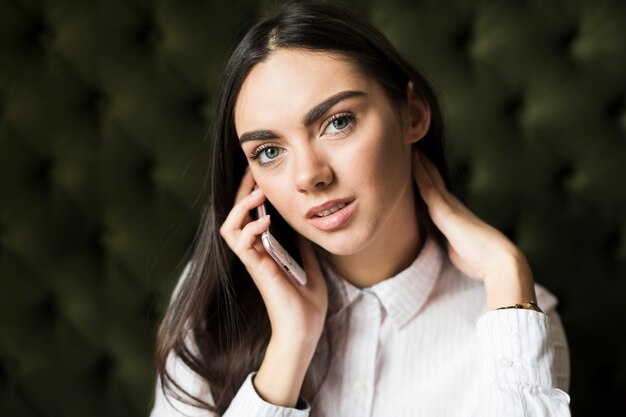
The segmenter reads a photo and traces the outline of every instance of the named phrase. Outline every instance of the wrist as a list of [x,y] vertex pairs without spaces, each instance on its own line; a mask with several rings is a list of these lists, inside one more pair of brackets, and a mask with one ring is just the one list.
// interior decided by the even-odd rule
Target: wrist
[[272,326],[270,344],[274,344],[276,346],[282,346],[291,350],[303,351],[307,348],[312,348],[314,350],[324,330],[325,323],[323,321],[319,323],[309,324],[302,324],[286,326]]
[[498,271],[486,277],[484,281],[486,292],[486,309],[491,310],[503,307],[511,306],[528,302],[537,302],[534,286],[534,281],[530,267],[523,256],[517,256],[508,261],[504,267]]
[[315,351],[315,347],[303,346],[297,343],[286,343],[273,337],[268,345],[262,364],[253,381],[255,389],[260,397],[265,401],[275,405],[294,408],[297,402],[305,376]]
[[518,304],[502,307],[496,308],[496,310],[511,309],[524,309],[533,310],[538,312],[543,313],[543,312],[536,302],[532,301],[527,301],[529,302],[517,303]]

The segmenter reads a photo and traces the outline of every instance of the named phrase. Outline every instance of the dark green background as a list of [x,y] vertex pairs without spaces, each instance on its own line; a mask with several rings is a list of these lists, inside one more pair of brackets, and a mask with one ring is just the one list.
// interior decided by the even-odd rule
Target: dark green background
[[[188,254],[203,201],[199,196],[207,164],[208,132],[215,100],[216,86],[227,53],[243,26],[273,8],[275,3],[246,1],[58,1],[0,0],[0,416],[146,416],[153,387],[152,349],[155,327]],[[557,295],[572,354],[572,409],[575,416],[626,415],[625,297],[626,293],[626,2],[620,0],[454,1],[353,1],[435,85],[441,97],[449,134],[449,152],[455,193],[478,215],[507,234],[529,257],[536,279]]]

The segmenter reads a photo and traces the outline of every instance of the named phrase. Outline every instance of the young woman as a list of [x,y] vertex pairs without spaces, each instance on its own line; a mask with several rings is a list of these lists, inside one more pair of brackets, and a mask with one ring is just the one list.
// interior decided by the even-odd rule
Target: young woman
[[[251,28],[235,49],[224,71],[214,123],[212,156],[208,179],[209,202],[200,226],[194,252],[175,291],[158,336],[157,355],[158,379],[153,416],[205,415],[246,416],[568,416],[569,361],[566,340],[555,308],[556,298],[535,284],[527,260],[517,247],[501,233],[479,219],[448,191],[442,119],[432,87],[390,44],[380,32],[344,8],[320,3],[295,3]],[[262,247],[261,236],[271,226],[273,235],[292,255],[300,254],[308,282],[302,286],[287,276]],[[255,220],[255,209],[265,202],[270,214]]]

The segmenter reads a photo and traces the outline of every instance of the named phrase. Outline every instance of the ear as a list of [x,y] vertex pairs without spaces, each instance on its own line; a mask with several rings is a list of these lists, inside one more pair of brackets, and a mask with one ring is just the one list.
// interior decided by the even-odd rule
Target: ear
[[428,131],[430,126],[431,114],[430,109],[424,100],[416,92],[413,82],[409,81],[407,85],[407,110],[405,123],[405,130],[407,143],[410,144],[416,143],[424,137]]

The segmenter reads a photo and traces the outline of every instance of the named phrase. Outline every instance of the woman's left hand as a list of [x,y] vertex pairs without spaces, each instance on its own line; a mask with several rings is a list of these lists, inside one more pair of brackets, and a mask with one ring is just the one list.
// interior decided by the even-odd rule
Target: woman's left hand
[[447,248],[450,259],[457,268],[470,277],[485,283],[487,294],[486,308],[489,310],[504,306],[536,300],[531,269],[523,253],[502,233],[480,219],[447,190],[445,184],[436,167],[421,151],[414,147],[413,154],[413,164],[414,176],[422,196],[427,205],[432,221],[447,239]]

